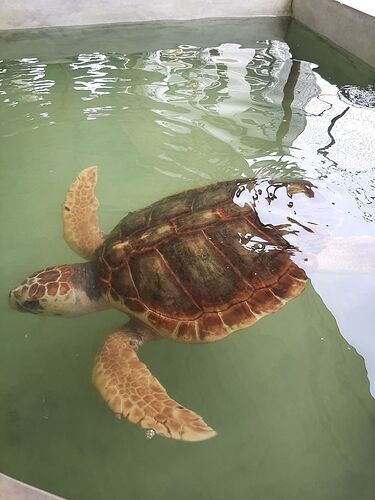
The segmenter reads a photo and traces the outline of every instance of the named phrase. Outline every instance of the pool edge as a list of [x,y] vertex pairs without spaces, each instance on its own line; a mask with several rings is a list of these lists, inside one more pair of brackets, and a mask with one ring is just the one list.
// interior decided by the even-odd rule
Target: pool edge
[[0,472],[0,500],[64,500],[63,498],[52,494],[29,485],[5,475]]
[[308,27],[309,29],[326,38],[338,46],[359,58],[370,66],[375,67],[375,52],[373,48],[375,45],[375,17],[336,0],[294,0],[292,4],[292,17]]

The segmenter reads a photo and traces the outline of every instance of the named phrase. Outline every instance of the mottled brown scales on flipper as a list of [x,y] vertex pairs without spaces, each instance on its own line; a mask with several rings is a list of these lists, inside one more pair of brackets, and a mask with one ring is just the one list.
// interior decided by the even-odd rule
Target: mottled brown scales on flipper
[[293,196],[313,197],[311,186],[306,183],[276,183],[261,181],[262,190],[254,180],[244,179],[223,182],[170,196],[138,211],[127,214],[106,238],[98,226],[97,210],[98,202],[94,193],[97,178],[96,167],[90,167],[82,172],[70,187],[63,205],[64,237],[71,248],[91,262],[48,268],[31,276],[9,295],[12,307],[35,314],[80,314],[113,306],[133,317],[128,323],[108,336],[97,357],[93,372],[93,382],[114,413],[162,436],[189,441],[198,441],[213,437],[215,433],[200,416],[173,400],[137,356],[137,350],[144,342],[163,337],[186,343],[204,343],[217,341],[233,332],[250,326],[262,317],[278,310],[288,301],[302,292],[307,279],[305,273],[291,259],[292,247],[282,235],[293,232],[284,219],[276,222],[282,229],[263,223],[252,200],[257,200],[263,191],[268,212],[270,203],[285,191],[289,204]]
[[72,249],[84,258],[91,260],[94,258],[95,251],[104,239],[103,232],[99,229],[98,224],[97,211],[99,204],[94,192],[97,180],[97,167],[89,167],[83,171],[71,185],[66,195],[62,208],[62,212],[64,223],[64,238]]
[[132,422],[139,425],[145,429],[153,429],[157,434],[166,437],[191,441],[196,441],[209,438],[216,434],[197,414],[184,408],[168,396],[167,392],[142,362],[140,362],[136,354],[137,349],[147,340],[152,340],[156,335],[141,324],[135,325],[129,324],[108,336],[105,344],[98,355],[93,374],[94,383],[109,406],[118,416],[126,417]]

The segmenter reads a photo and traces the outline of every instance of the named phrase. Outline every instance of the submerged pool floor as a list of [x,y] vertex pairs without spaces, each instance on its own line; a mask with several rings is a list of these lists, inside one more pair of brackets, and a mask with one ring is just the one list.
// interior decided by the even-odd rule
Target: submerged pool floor
[[[66,498],[83,500],[152,499],[206,500],[285,499],[372,499],[375,495],[375,402],[370,393],[375,394],[374,269],[359,254],[350,256],[347,271],[327,268],[313,273],[305,292],[274,315],[265,318],[252,327],[215,344],[193,346],[164,341],[144,346],[140,355],[173,397],[201,414],[218,432],[218,437],[203,443],[184,443],[158,438],[148,441],[137,427],[115,418],[90,383],[93,360],[107,333],[124,322],[124,315],[113,310],[72,319],[29,316],[8,309],[7,292],[30,273],[46,266],[79,261],[63,240],[60,206],[67,188],[79,171],[90,165],[99,165],[100,221],[107,232],[126,214],[170,194],[222,180],[244,177],[317,179],[344,195],[344,216],[331,228],[334,237],[372,242],[375,237],[375,149],[374,72],[287,20],[268,22],[264,37],[250,34],[262,21],[193,22],[197,42],[187,41],[188,24],[170,30],[161,24],[137,27],[137,38],[144,41],[144,49],[133,46],[134,27],[115,27],[115,37],[107,47],[91,27],[85,40],[85,31],[51,33],[56,58],[39,43],[15,36],[13,47],[5,37],[0,65],[0,276],[0,471]],[[375,255],[371,244],[366,255]],[[9,46],[19,51],[7,54]]]

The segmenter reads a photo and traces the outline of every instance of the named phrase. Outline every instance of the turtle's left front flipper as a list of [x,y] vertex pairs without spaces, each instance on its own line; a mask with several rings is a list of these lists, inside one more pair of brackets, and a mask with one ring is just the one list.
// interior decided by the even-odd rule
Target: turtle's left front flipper
[[93,382],[112,410],[119,416],[127,417],[130,421],[146,429],[152,429],[155,433],[165,437],[189,441],[200,441],[215,436],[216,432],[209,427],[199,415],[185,408],[169,397],[165,389],[150,372],[144,363],[140,361],[136,353],[139,347],[147,341],[159,338],[149,327],[132,319],[125,326],[111,334],[106,340],[97,357],[93,372]]
[[104,242],[104,235],[99,227],[98,222],[97,211],[99,204],[94,192],[97,181],[97,167],[93,166],[82,171],[77,178],[71,185],[67,193],[62,207],[62,211],[64,228],[64,237],[69,246],[79,255],[85,259],[92,260],[95,255],[95,250]]

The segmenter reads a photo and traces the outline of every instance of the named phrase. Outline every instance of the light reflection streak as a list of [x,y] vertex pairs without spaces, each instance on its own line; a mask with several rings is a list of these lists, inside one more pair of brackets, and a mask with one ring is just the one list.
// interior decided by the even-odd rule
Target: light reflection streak
[[[76,125],[82,128],[84,136],[90,137],[91,130],[83,126],[96,127],[104,120],[121,133],[116,137],[134,145],[139,164],[148,164],[154,174],[163,178],[199,183],[215,181],[218,176],[230,178],[256,176],[261,183],[264,179],[308,179],[325,183],[333,188],[327,199],[344,199],[344,209],[333,223],[333,211],[314,206],[314,219],[325,222],[343,245],[356,236],[370,252],[373,239],[375,215],[375,179],[374,170],[375,116],[372,109],[373,89],[337,88],[320,77],[315,65],[294,59],[286,43],[271,40],[260,43],[255,47],[243,47],[234,43],[224,43],[215,47],[198,47],[185,45],[141,54],[104,54],[97,52],[78,55],[68,63],[47,65],[36,58],[0,62],[0,105],[4,118],[1,124],[1,137],[8,140],[26,128],[37,132],[39,128],[56,124]],[[312,227],[311,210],[307,209],[285,218],[279,229],[294,237],[297,246],[304,227]],[[268,202],[259,203],[266,223],[272,224],[285,208],[280,205],[278,194],[272,200],[272,211]],[[239,235],[241,244],[250,250],[263,243],[249,235]],[[317,290],[325,300],[331,303],[319,278],[311,274]],[[360,268],[347,252],[339,259],[357,272]],[[326,263],[336,262],[338,253],[326,250]],[[314,244],[309,240],[309,248],[315,251]],[[339,319],[343,315],[338,311],[334,315]],[[355,290],[354,279],[350,289]]]
[[109,59],[106,55],[98,53],[91,54],[80,54],[77,61],[70,64],[72,71],[77,71],[84,74],[73,77],[74,83],[74,90],[87,93],[88,95],[82,96],[82,100],[90,100],[98,98],[101,95],[108,95],[117,81],[117,77],[111,77],[107,76],[109,71],[118,69],[115,65],[109,64]]
[[[144,97],[143,109],[160,116],[154,119],[149,113],[150,129],[163,128],[163,134],[174,138],[169,144],[176,142],[177,138],[198,131],[201,137],[214,138],[226,147],[231,154],[237,157],[236,171],[246,162],[256,175],[279,177],[288,169],[288,175],[325,178],[347,189],[356,200],[366,220],[375,220],[373,204],[375,189],[370,166],[374,159],[370,149],[364,143],[354,163],[342,153],[351,149],[353,131],[345,131],[354,118],[359,124],[362,115],[366,124],[366,138],[370,139],[374,120],[367,114],[368,110],[349,104],[343,105],[344,88],[338,96],[336,87],[322,80],[314,70],[317,66],[301,61],[294,61],[286,44],[279,41],[266,41],[251,49],[228,43],[215,47],[198,47],[186,45],[142,54],[104,54],[97,52],[79,55],[70,62],[60,66],[66,81],[65,93],[77,93],[81,101],[82,116],[91,122],[115,116],[119,127],[125,130],[127,126],[125,115],[130,112],[133,120],[138,109],[140,97]],[[3,105],[10,109],[24,107],[24,118],[34,122],[33,127],[41,126],[43,119],[50,124],[59,122],[50,111],[36,109],[42,107],[54,108],[62,98],[56,87],[56,80],[45,73],[52,75],[52,68],[33,57],[0,62],[0,93]],[[371,100],[371,88],[363,94],[357,89],[346,89],[346,95],[366,95]],[[176,168],[192,173],[192,167],[180,161]],[[359,146],[364,136],[354,131]],[[208,164],[218,163],[212,156],[206,159]],[[85,106],[85,102],[96,100],[95,106]],[[17,130],[5,130],[6,135]],[[323,138],[328,135],[328,142]]]

